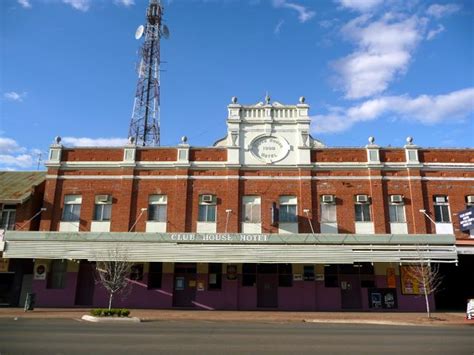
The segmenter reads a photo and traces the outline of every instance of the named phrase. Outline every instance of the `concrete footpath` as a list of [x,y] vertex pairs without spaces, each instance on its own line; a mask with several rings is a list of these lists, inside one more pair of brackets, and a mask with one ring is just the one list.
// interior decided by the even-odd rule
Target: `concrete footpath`
[[[297,322],[352,324],[416,325],[437,326],[445,326],[474,325],[474,320],[467,320],[463,312],[436,312],[432,314],[432,318],[428,319],[425,313],[377,312],[300,312],[268,311],[212,311],[190,310],[167,310],[145,309],[132,309],[130,316],[137,317],[144,321],[171,321],[175,320],[239,322],[270,322],[274,323]],[[33,311],[24,312],[23,308],[0,308],[0,318],[4,318],[69,319],[79,319],[84,315],[89,314],[90,308],[37,308]]]

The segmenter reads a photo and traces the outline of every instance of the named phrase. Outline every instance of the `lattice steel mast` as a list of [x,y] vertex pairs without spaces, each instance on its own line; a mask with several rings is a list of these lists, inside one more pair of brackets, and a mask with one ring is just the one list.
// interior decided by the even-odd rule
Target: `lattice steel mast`
[[140,63],[138,69],[138,80],[133,109],[129,130],[129,137],[133,137],[137,145],[148,146],[160,146],[160,140],[160,41],[161,37],[167,38],[169,34],[168,28],[162,24],[163,8],[160,0],[150,0],[146,14],[146,25],[139,26],[134,37],[138,40],[144,36],[145,40],[140,49]]

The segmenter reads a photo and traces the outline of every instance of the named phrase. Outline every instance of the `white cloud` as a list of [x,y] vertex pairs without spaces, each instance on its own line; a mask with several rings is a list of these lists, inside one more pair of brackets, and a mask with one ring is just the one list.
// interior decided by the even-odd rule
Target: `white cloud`
[[411,59],[412,53],[421,38],[426,23],[425,19],[414,16],[405,19],[399,15],[388,13],[381,18],[371,22],[371,15],[362,15],[351,21],[342,28],[343,35],[356,44],[357,48],[354,52],[347,56],[334,62],[333,65],[337,73],[337,84],[345,93],[346,98],[355,99],[367,97],[383,92],[397,75],[405,72]]
[[275,27],[274,32],[274,34],[278,35],[281,31],[281,29],[284,23],[284,20],[280,20]]
[[460,10],[462,6],[455,4],[450,4],[442,5],[438,4],[434,4],[430,6],[429,7],[426,12],[427,14],[436,18],[439,18],[450,15]]
[[39,154],[42,154],[41,150],[37,149],[33,149],[29,150],[26,148],[21,146],[13,139],[4,137],[0,137],[0,169],[5,170],[27,169],[31,169],[36,168],[38,161]]
[[125,138],[98,138],[76,137],[62,137],[62,142],[67,145],[75,146],[80,147],[91,146],[122,146],[127,144],[128,140]]
[[286,0],[273,0],[273,6],[279,8],[286,8],[291,9],[297,12],[298,14],[298,18],[301,23],[305,23],[306,22],[315,16],[316,13],[314,11],[310,10],[306,7],[295,3],[289,2]]
[[16,141],[10,138],[0,137],[0,154],[10,154],[24,151],[24,149],[19,146]]
[[445,27],[443,25],[439,24],[437,28],[429,31],[426,38],[427,40],[431,40],[433,39],[439,34],[445,30]]
[[135,5],[135,1],[133,0],[114,0],[114,3],[118,5],[122,5],[126,7],[128,7],[134,5]]
[[24,8],[31,8],[32,6],[29,0],[17,0],[18,4],[19,4]]
[[375,8],[382,3],[382,0],[336,0],[336,1],[341,7],[361,12],[366,12],[371,10]]
[[63,2],[64,3],[69,5],[75,9],[81,11],[85,12],[89,10],[90,6],[90,0],[62,0]]
[[14,168],[15,167],[24,169],[29,168],[31,168],[34,164],[34,158],[29,154],[24,154],[15,156],[11,155],[6,155],[0,154],[0,167],[5,167],[5,169],[9,170],[13,170]]
[[437,96],[421,95],[415,98],[411,98],[405,95],[401,96],[389,96],[368,100],[358,105],[349,108],[333,107],[329,108],[329,113],[324,115],[317,115],[312,118],[312,130],[316,133],[334,133],[344,131],[351,128],[355,123],[375,120],[386,114],[394,115],[395,117],[417,122],[428,125],[444,122],[461,120],[474,112],[474,87],[472,87]]
[[25,98],[27,94],[26,92],[20,93],[13,91],[9,92],[4,93],[4,98],[9,101],[20,102],[22,102],[24,98]]

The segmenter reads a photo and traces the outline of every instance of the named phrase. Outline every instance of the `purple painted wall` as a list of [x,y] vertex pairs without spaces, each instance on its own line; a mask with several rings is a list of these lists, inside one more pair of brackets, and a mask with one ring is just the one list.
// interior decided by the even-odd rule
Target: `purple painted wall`
[[323,311],[330,311],[341,310],[341,295],[340,288],[326,288],[324,285],[324,281],[316,281],[316,310]]
[[[148,290],[147,286],[148,282],[148,274],[145,273],[142,281],[132,281],[130,286],[123,292],[115,296],[111,307],[120,308],[124,307],[129,308],[172,308],[173,274],[163,274],[162,279],[162,288]],[[94,293],[94,307],[108,307],[108,292],[100,285],[96,285]]]
[[[341,288],[328,288],[324,286],[324,281],[293,281],[293,287],[278,287],[278,302],[280,310],[304,311],[341,311]],[[237,280],[227,280],[226,275],[222,275],[222,290],[208,290],[207,279],[207,274],[197,274],[197,281],[203,283],[204,290],[196,291],[195,308],[200,309],[215,310],[219,309],[228,310],[257,310],[257,287],[242,287],[240,274]],[[173,300],[173,274],[163,274],[161,289],[147,290],[148,274],[145,273],[142,281],[133,281],[131,286],[123,293],[115,296],[113,302],[113,307],[140,308],[172,308]],[[37,295],[37,307],[75,307],[77,277],[78,273],[68,272],[65,289],[48,289],[46,280],[33,280],[33,290]],[[425,311],[424,298],[420,296],[402,295],[399,277],[397,283],[398,311]],[[102,286],[97,284],[94,289],[93,300],[93,307],[108,307],[108,294]],[[370,311],[368,299],[368,288],[361,288],[362,311]],[[375,279],[377,287],[386,288],[386,275],[377,275]],[[430,305],[434,311],[434,297],[430,297]]]
[[33,280],[32,287],[32,292],[36,294],[36,305],[40,307],[70,307],[74,306],[75,297],[76,293],[76,289],[77,277],[78,273],[72,272],[66,272],[66,281],[64,289],[51,289],[47,288],[47,280]]

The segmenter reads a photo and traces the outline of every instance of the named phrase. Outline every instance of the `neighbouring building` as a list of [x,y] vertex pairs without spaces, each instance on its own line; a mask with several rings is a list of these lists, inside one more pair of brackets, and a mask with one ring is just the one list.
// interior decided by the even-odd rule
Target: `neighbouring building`
[[[418,286],[405,272],[407,266],[420,260],[441,264],[452,285],[450,289],[440,293],[439,302],[449,307],[450,293],[456,293],[459,305],[473,295],[474,231],[460,231],[457,213],[474,204],[474,149],[421,148],[409,137],[404,147],[379,147],[371,136],[366,147],[328,147],[310,135],[309,107],[302,97],[297,105],[283,105],[268,98],[263,102],[248,106],[239,104],[234,97],[228,108],[227,135],[210,147],[192,147],[185,138],[177,147],[139,147],[132,141],[122,147],[67,148],[57,138],[51,147],[44,184],[44,194],[35,208],[29,207],[28,217],[43,209],[38,218],[39,225],[5,232],[3,260],[28,262],[32,270],[30,290],[36,293],[36,305],[48,307],[105,306],[107,302],[106,292],[94,280],[94,262],[109,258],[113,249],[134,265],[127,297],[117,297],[115,306],[146,308],[193,307],[203,309],[251,310],[264,309],[322,311],[347,309],[358,310],[423,310],[424,302]],[[17,211],[25,203],[16,201]],[[432,306],[439,300],[431,297]]]
[[33,263],[31,259],[14,259],[2,258],[2,252],[5,243],[3,240],[5,231],[37,231],[39,227],[40,216],[42,209],[46,172],[17,172],[8,171],[4,172],[0,172],[0,306],[5,306],[16,305],[24,302],[26,296],[26,292],[31,290],[33,278]]

